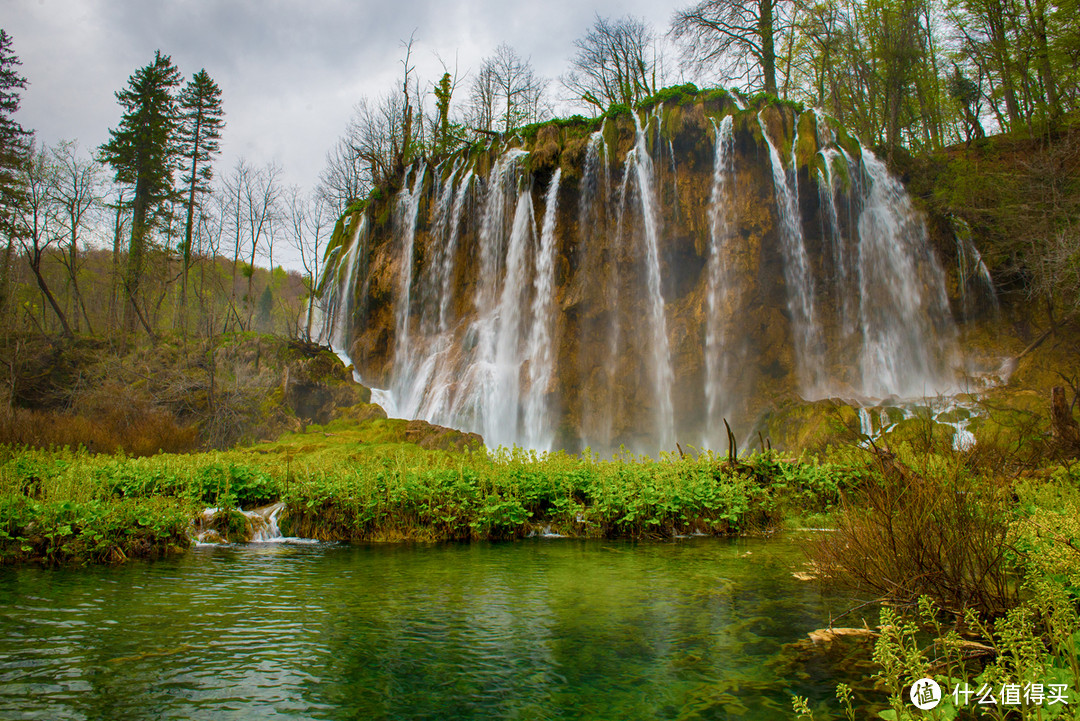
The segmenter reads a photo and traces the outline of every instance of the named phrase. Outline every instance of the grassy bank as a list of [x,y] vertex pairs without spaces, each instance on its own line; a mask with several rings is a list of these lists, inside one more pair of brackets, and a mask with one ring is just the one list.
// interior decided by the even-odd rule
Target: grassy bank
[[361,423],[342,421],[248,448],[222,452],[158,455],[140,458],[65,450],[5,449],[0,452],[0,556],[4,561],[93,562],[159,554],[183,547],[189,520],[206,507],[249,509],[280,500],[287,505],[279,520],[284,533],[327,540],[414,540],[421,541],[509,539],[544,531],[573,536],[655,538],[691,533],[726,534],[777,527],[783,520],[827,511],[837,501],[848,474],[839,465],[784,461],[771,454],[752,456],[733,464],[716,456],[600,459],[592,456],[542,455],[517,450],[492,452],[427,450],[406,441],[407,423],[378,419]]

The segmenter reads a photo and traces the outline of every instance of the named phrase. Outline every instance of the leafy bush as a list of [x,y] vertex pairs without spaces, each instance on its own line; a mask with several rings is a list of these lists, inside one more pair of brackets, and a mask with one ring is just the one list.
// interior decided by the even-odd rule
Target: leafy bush
[[266,504],[280,497],[281,491],[280,485],[265,471],[238,464],[226,464],[214,463],[199,470],[195,476],[191,493],[193,498],[205,504],[220,507],[253,507]]
[[191,520],[191,508],[175,499],[158,498],[146,499],[128,499],[116,502],[93,501],[82,503],[72,501],[44,502],[26,498],[8,496],[0,498],[0,563],[32,559],[52,564],[118,562],[134,557],[150,557],[187,547],[189,543],[186,532]]

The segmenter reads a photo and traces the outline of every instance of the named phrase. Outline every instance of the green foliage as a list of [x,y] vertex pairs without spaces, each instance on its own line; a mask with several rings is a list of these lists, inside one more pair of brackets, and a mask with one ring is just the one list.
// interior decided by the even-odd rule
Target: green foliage
[[266,471],[248,466],[231,463],[214,463],[197,470],[187,491],[187,496],[204,504],[220,507],[230,507],[251,508],[266,504],[280,497],[281,487]]
[[692,83],[687,83],[682,85],[666,87],[658,91],[653,95],[643,99],[637,106],[642,109],[648,109],[660,104],[676,103],[683,104],[694,101],[698,98],[699,91],[696,85]]
[[189,543],[186,533],[191,517],[191,509],[177,499],[160,497],[109,502],[99,501],[40,501],[18,496],[0,496],[0,564],[32,559],[51,564],[119,562],[131,557],[154,556],[187,547]]
[[271,319],[274,306],[274,297],[273,292],[269,284],[264,287],[257,303],[259,327],[264,329],[268,328]]
[[[665,457],[658,461],[626,455],[613,460],[512,450],[463,452],[427,451],[403,441],[405,422],[375,419],[359,426],[342,421],[289,436],[247,451],[131,458],[66,451],[14,451],[0,461],[0,498],[95,504],[104,508],[157,499],[188,508],[253,508],[279,500],[286,502],[281,525],[289,533],[331,540],[432,540],[507,539],[544,531],[587,537],[660,538],[692,533],[715,534],[751,532],[780,524],[786,512],[829,509],[846,481],[840,467],[788,461],[771,454],[750,457],[732,465],[708,453],[695,457]],[[39,507],[20,505],[21,513],[35,513]]]
[[629,115],[631,111],[628,105],[617,103],[611,105],[604,114],[603,118],[614,119],[621,115]]
[[791,110],[796,117],[805,111],[805,106],[802,102],[787,98],[781,98],[771,93],[765,92],[760,92],[750,96],[747,100],[748,107],[762,108],[770,105]]
[[[982,709],[998,719],[1075,719],[1080,698],[1080,517],[1080,471],[1074,463],[1054,469],[1047,478],[1034,477],[1016,484],[1011,517],[1003,521],[1008,537],[999,546],[1007,552],[1014,580],[1021,587],[1011,606],[988,615],[950,603],[944,606],[925,594],[911,604],[882,608],[873,657],[878,669],[874,679],[888,693],[888,709],[859,709],[861,717],[912,720],[920,718],[969,718],[976,711],[975,696],[958,706],[952,692],[956,687],[974,692],[986,685],[997,695],[1003,685],[1052,684],[1065,685],[1068,704],[1023,704],[1012,706],[998,703]],[[935,679],[943,689],[942,702],[932,712],[917,712],[908,701],[907,692],[913,682],[926,676]],[[793,701],[796,718],[813,718],[804,698]],[[849,695],[838,688],[837,694],[848,718],[854,718]],[[969,522],[959,518],[939,520],[939,524],[965,525]],[[892,569],[893,578],[902,571]]]
[[[575,131],[580,135],[585,136],[599,129],[605,116],[589,118],[576,114],[568,118],[558,118],[531,124],[524,126],[517,131],[517,135],[529,142],[534,142],[540,130],[546,127],[553,127],[565,130]],[[572,131],[571,136],[575,135]]]
[[221,132],[224,126],[220,89],[204,69],[194,75],[181,92],[178,101],[179,120],[177,136],[180,156],[184,159],[181,169],[185,171],[184,184],[190,195],[186,202],[191,203],[195,193],[210,193],[209,181],[212,177],[211,161],[219,151]]
[[[12,38],[0,28],[0,230],[8,231],[12,212],[23,199],[23,195],[18,170],[29,153],[29,140],[31,136],[13,117],[20,104],[19,90],[26,88],[26,80],[16,69],[21,62],[12,50]],[[0,288],[0,293],[6,292],[6,288]]]
[[176,149],[174,134],[178,121],[177,102],[174,92],[180,81],[180,73],[168,57],[157,51],[152,63],[136,71],[131,77],[127,88],[116,93],[116,97],[125,111],[118,128],[110,130],[111,139],[100,148],[102,159],[114,167],[117,183],[139,186],[148,205],[164,199],[172,192],[172,174]]

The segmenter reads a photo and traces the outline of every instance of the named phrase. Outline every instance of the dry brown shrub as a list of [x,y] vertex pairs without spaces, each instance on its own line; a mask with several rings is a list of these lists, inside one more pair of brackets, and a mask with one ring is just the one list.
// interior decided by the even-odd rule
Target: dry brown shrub
[[16,408],[0,415],[0,443],[45,448],[52,446],[84,447],[94,452],[110,452],[115,450],[119,440],[108,428],[85,417],[46,411]]
[[942,608],[958,614],[968,607],[991,616],[999,616],[1017,603],[1017,588],[1010,568],[1007,538],[1009,488],[970,475],[958,464],[953,474],[943,473],[940,467],[931,472],[920,472],[887,450],[874,449],[873,474],[852,497],[843,497],[835,533],[823,534],[810,553],[825,575],[853,588],[873,593],[891,603],[914,604],[921,595],[929,595]]

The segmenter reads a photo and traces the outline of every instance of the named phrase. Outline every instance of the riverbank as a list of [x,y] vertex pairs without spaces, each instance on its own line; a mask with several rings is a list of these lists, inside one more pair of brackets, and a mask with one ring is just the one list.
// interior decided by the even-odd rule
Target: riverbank
[[[406,421],[375,419],[359,422],[343,420],[247,448],[221,452],[158,455],[140,458],[66,450],[6,449],[0,451],[0,557],[6,563],[86,564],[162,555],[187,547],[191,523],[205,508],[248,509],[280,501],[286,506],[277,519],[284,534],[330,541],[462,541],[514,539],[538,532],[593,538],[659,538],[692,534],[723,535],[765,531],[828,512],[837,502],[850,474],[837,463],[813,463],[782,459],[774,453],[753,455],[734,462],[713,454],[666,456],[658,460],[629,456],[606,460],[589,455],[539,454],[518,450],[492,452],[479,448],[458,451],[421,448]],[[230,521],[227,509],[217,522],[222,538],[244,540],[243,523]]]

